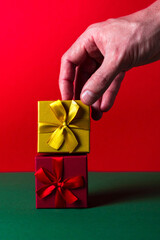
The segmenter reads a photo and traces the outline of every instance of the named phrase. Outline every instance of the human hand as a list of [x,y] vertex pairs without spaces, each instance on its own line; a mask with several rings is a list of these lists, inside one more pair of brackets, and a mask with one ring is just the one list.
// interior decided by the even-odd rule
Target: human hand
[[[67,52],[62,57],[59,81],[59,85],[63,101],[64,100],[73,99],[71,98],[80,99],[86,104],[92,106],[92,117],[96,120],[100,119],[103,113],[109,110],[112,106],[114,102],[125,74],[125,72],[133,67],[149,63],[160,59],[160,1],[159,1],[144,10],[138,12],[127,16],[116,19],[110,19],[106,21],[94,24],[88,27],[84,33],[80,36]],[[73,82],[75,83],[73,88]]]

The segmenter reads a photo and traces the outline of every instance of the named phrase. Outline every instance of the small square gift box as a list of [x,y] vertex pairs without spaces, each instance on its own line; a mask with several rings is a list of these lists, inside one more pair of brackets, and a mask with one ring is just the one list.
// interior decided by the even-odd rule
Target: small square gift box
[[35,159],[36,167],[35,177],[36,195],[36,208],[83,208],[87,207],[87,193],[88,189],[87,168],[87,155],[69,156],[43,156],[37,155]]
[[62,101],[59,100],[55,101],[39,101],[38,104],[38,153],[52,153],[50,152],[59,153],[85,153],[89,152],[90,148],[90,111],[89,106],[84,104],[79,100],[75,100],[77,101],[72,100]]

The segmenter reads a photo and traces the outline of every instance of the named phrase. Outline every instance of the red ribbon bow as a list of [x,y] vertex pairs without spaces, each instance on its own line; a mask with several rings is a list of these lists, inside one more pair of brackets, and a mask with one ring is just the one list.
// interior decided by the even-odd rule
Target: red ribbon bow
[[45,185],[40,188],[36,192],[41,199],[46,197],[52,193],[54,190],[55,192],[55,208],[64,208],[66,205],[66,201],[69,205],[78,200],[78,199],[71,191],[71,189],[74,189],[79,188],[84,186],[84,180],[83,176],[79,176],[68,178],[62,181],[63,163],[63,157],[55,157],[57,158],[53,158],[53,173],[52,173],[45,168],[40,168],[35,174],[36,178]]

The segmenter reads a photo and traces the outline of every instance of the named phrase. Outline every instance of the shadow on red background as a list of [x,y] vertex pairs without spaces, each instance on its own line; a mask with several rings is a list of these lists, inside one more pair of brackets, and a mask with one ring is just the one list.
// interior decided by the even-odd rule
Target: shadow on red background
[[[1,90],[0,98],[1,104],[1,108],[0,115],[1,119],[0,132],[1,160],[0,171],[34,171],[34,157],[36,153],[37,100],[52,100],[60,98],[58,86],[58,79],[61,56],[84,30],[92,23],[104,20],[111,17],[117,17],[122,16],[143,8],[153,1],[139,1],[129,2],[126,0],[117,1],[119,0],[109,1],[104,0],[94,1],[71,0],[55,1],[51,0],[43,1],[32,0],[26,1],[11,1],[7,0],[1,3],[0,16],[0,68]],[[160,115],[160,96],[159,91],[160,87],[159,74],[160,63],[158,62],[153,64],[131,70],[126,76],[114,106],[99,122],[92,122],[91,129],[91,152],[89,156],[89,170],[100,171],[160,171],[159,153]]]

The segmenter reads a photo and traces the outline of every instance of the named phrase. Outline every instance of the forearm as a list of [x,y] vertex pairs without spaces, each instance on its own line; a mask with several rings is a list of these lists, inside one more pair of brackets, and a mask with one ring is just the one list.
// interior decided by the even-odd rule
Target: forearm
[[138,11],[127,16],[133,21],[140,22],[141,22],[148,19],[148,21],[152,21],[156,22],[157,25],[160,25],[160,0],[159,0],[155,1],[155,2],[144,9]]
[[160,15],[160,0],[155,1],[153,4],[152,4],[146,8],[146,10],[151,11],[153,11],[151,12],[155,15]]

